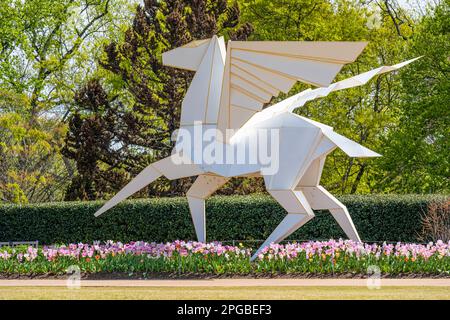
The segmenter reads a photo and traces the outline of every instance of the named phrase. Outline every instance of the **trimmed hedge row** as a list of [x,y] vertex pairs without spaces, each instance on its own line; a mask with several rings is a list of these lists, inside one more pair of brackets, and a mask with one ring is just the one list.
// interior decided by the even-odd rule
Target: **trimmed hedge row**
[[[159,198],[161,199],[128,200],[96,219],[93,214],[104,202],[70,202],[24,205],[0,205],[0,241],[21,241],[36,240],[44,244],[78,242],[91,242],[95,240],[112,240],[125,242],[140,240],[162,242],[178,239],[196,239],[185,198]],[[428,204],[433,201],[442,201],[449,197],[437,195],[349,195],[338,197],[348,208],[363,241],[394,241],[417,242],[421,226],[421,216],[426,212]],[[207,202],[207,235],[208,241],[216,240],[223,241],[236,239],[243,240],[265,239],[283,218],[286,213],[271,197],[262,195],[250,196],[219,196],[210,198]],[[305,240],[338,238],[346,236],[328,212],[319,211],[314,218],[289,238]]]

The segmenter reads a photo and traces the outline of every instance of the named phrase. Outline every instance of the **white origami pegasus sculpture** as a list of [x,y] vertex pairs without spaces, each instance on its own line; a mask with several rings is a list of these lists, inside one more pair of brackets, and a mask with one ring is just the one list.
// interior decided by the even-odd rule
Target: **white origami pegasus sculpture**
[[[378,154],[334,132],[333,128],[292,113],[294,109],[303,106],[307,101],[326,96],[333,91],[364,85],[374,76],[401,68],[414,60],[392,66],[379,68],[342,81],[330,84],[343,65],[354,61],[366,46],[365,42],[251,42],[229,41],[226,49],[223,38],[214,37],[210,39],[195,41],[163,54],[163,63],[168,66],[195,71],[195,75],[182,103],[181,123],[176,146],[172,155],[148,166],[100,209],[96,212],[98,216],[158,178],[163,175],[169,179],[198,176],[187,193],[188,202],[198,240],[204,242],[206,238],[205,219],[205,200],[233,176],[263,176],[267,190],[288,213],[278,226],[254,255],[254,259],[261,249],[271,243],[281,241],[314,217],[313,210],[329,210],[348,237],[355,241],[361,241],[346,207],[319,184],[326,156],[338,147],[351,157],[378,157]],[[287,93],[297,81],[320,87],[302,92],[263,110],[263,105],[282,92]],[[226,157],[227,161],[207,161],[202,155],[211,150]],[[261,149],[272,150],[270,165],[255,156]],[[270,138],[261,138],[260,133],[265,130],[270,133]],[[235,154],[248,155],[236,161]],[[198,136],[198,132],[210,132],[206,134]]]

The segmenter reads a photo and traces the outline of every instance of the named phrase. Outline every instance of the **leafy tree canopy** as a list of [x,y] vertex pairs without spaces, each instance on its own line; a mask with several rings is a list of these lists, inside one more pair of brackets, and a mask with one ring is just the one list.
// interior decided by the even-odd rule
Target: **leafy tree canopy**
[[[164,67],[161,63],[161,53],[196,39],[208,38],[215,34],[224,35],[226,39],[317,41],[369,41],[368,46],[356,62],[344,67],[336,80],[340,80],[382,65],[388,65],[419,56],[424,57],[395,74],[383,75],[362,87],[335,93],[325,98],[307,103],[298,113],[332,126],[340,133],[382,154],[381,159],[353,159],[338,151],[328,156],[321,183],[333,193],[449,193],[449,140],[450,0],[434,0],[427,6],[422,4],[417,12],[395,0],[142,0],[130,2],[126,0],[0,0],[0,201],[21,203],[61,200],[109,198],[148,164],[169,154],[173,146],[171,135],[178,126],[181,102],[192,77],[191,72]],[[159,180],[139,195],[180,195],[192,184],[190,178],[178,181]],[[219,192],[226,193],[251,193],[265,190],[261,179],[234,179]],[[292,94],[309,87],[299,83],[292,90]],[[273,103],[287,96],[281,94]]]

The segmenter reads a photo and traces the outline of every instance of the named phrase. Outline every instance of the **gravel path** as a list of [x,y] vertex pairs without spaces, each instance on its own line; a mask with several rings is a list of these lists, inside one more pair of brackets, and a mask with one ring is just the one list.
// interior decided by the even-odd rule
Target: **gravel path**
[[[81,286],[88,287],[212,287],[255,287],[262,286],[266,287],[275,286],[303,286],[307,287],[311,286],[318,287],[336,286],[357,287],[366,286],[372,283],[367,279],[213,279],[209,280],[81,280]],[[388,279],[384,278],[380,280],[380,286],[396,286],[403,287],[407,286],[442,287],[448,287],[450,293],[450,279]],[[67,280],[0,280],[0,287],[22,286],[31,287],[35,286],[52,287],[67,286]]]

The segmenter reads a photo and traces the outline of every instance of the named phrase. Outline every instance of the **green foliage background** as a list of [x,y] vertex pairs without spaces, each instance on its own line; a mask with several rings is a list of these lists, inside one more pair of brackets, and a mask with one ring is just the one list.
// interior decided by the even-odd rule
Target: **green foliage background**
[[[127,200],[99,218],[95,218],[93,214],[104,203],[100,201],[90,202],[71,202],[49,203],[19,206],[15,205],[0,205],[0,237],[3,241],[36,240],[43,244],[78,242],[91,242],[97,240],[134,241],[139,240],[160,242],[181,239],[190,240],[195,239],[195,234],[185,198],[158,198],[142,200]],[[444,196],[394,195],[346,195],[339,198],[348,208],[357,229],[363,241],[398,241],[413,242],[424,241],[419,237],[422,230],[421,218],[427,211],[427,206],[433,201],[440,202],[449,198]],[[207,200],[207,239],[212,241],[241,240],[261,240],[266,238],[285,216],[285,210],[269,196],[253,195],[251,196],[217,196]],[[312,239],[336,239],[345,236],[336,222],[328,212],[317,212],[316,217],[288,238],[301,240]]]
[[[208,31],[215,30],[229,38],[243,35],[230,32],[244,26],[250,40],[369,41],[369,45],[356,62],[345,67],[335,80],[340,80],[382,65],[388,65],[419,56],[423,58],[397,73],[379,77],[366,86],[337,93],[308,104],[297,113],[332,126],[340,133],[382,154],[382,158],[367,160],[350,158],[338,151],[329,156],[323,174],[322,185],[335,194],[400,193],[449,193],[450,163],[450,0],[435,0],[432,6],[423,1],[420,8],[402,7],[397,0],[372,1],[342,0],[245,0],[230,1],[152,0],[130,2],[125,0],[0,0],[0,203],[15,203],[59,201],[65,198],[76,199],[107,199],[120,189],[138,170],[158,158],[159,150],[170,150],[171,142],[165,129],[175,126],[179,110],[164,109],[160,112],[171,115],[170,122],[152,112],[152,101],[158,101],[158,108],[178,105],[179,99],[161,92],[159,83],[152,80],[149,62],[156,63],[162,50],[179,41],[189,41],[191,36],[201,37],[201,30],[180,29],[179,34],[161,36],[170,15],[172,6],[183,4],[181,14],[175,17],[180,25],[184,25],[195,11],[199,25],[210,23],[208,16],[212,5],[227,6]],[[80,179],[79,159],[69,157],[61,151],[68,145],[67,138],[78,135],[68,124],[75,114],[94,119],[94,123],[123,124],[129,117],[165,130],[163,135],[150,128],[143,139],[139,130],[124,130],[126,135],[118,135],[114,128],[103,139],[100,150],[81,160],[92,163],[98,181],[86,192],[71,194],[73,185],[90,178]],[[86,111],[86,107],[77,102],[76,95],[92,82],[99,85],[108,102],[107,107]],[[170,182],[160,180],[136,196],[182,195],[192,181]],[[234,179],[218,193],[227,194],[244,194],[264,191],[262,179]],[[156,88],[147,105],[141,103],[135,87],[129,85],[125,75],[131,75],[150,88]],[[144,19],[157,28],[150,33],[151,38],[141,38]],[[173,71],[161,69],[156,77],[169,83],[174,77]],[[120,56],[104,64],[112,44],[117,48]],[[117,145],[130,146],[126,157],[117,152]],[[308,87],[299,83],[292,90],[292,94]],[[84,149],[75,145],[75,154],[85,155]],[[155,3],[161,3],[164,9],[151,11]],[[188,74],[175,79],[185,79],[185,87],[192,76]]]

